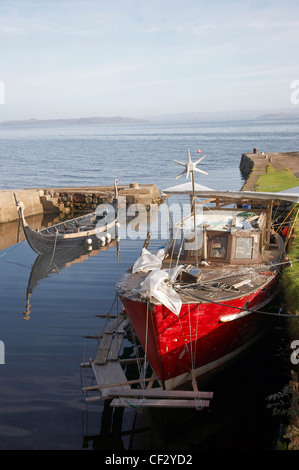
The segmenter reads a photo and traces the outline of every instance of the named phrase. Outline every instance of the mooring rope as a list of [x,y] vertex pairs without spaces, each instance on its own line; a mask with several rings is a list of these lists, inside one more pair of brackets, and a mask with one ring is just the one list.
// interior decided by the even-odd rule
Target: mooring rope
[[51,260],[49,264],[50,267],[52,263],[52,261],[53,261],[56,249],[56,245],[58,233],[58,231],[55,232],[55,237],[53,251]]

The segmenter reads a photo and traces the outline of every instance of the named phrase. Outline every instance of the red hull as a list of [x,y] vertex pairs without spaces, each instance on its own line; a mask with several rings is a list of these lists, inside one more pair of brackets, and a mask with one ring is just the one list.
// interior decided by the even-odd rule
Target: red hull
[[[179,317],[174,314],[163,305],[156,305],[121,297],[121,299],[139,340],[147,356],[149,362],[166,389],[172,389],[192,379],[190,371],[194,371],[195,376],[203,375],[229,360],[243,350],[262,334],[266,327],[268,320],[267,316],[260,313],[251,313],[240,316],[243,312],[238,309],[260,309],[272,299],[278,275],[275,276],[268,285],[246,296],[233,299],[228,302],[210,303],[197,303],[183,304]],[[230,321],[224,322],[222,316],[238,314],[236,318]]]

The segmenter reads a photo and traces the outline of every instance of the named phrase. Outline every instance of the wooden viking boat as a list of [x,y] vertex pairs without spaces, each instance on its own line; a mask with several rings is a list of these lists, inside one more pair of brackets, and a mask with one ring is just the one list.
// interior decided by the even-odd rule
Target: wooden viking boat
[[271,228],[272,207],[275,200],[299,202],[299,195],[291,192],[273,193],[264,193],[233,191],[216,191],[201,187],[199,192],[194,184],[194,171],[199,160],[193,164],[188,150],[189,160],[183,173],[191,174],[192,184],[187,188],[176,187],[162,192],[166,195],[187,194],[192,197],[192,213],[173,226],[167,245],[153,254],[144,249],[134,265],[117,281],[116,290],[152,368],[158,377],[164,389],[170,390],[191,382],[196,389],[196,379],[223,365],[243,351],[260,337],[269,323],[269,317],[263,310],[278,292],[278,284],[282,269],[286,262],[285,240]]
[[[24,212],[25,207],[23,203],[17,199],[17,195],[15,194],[16,203],[19,217],[21,221],[25,236],[30,246],[36,253],[41,254],[61,248],[71,247],[80,244],[92,244],[94,240],[105,242],[107,236],[110,240],[115,237],[115,228],[118,222],[116,210],[110,204],[108,210],[101,211],[97,209],[96,211],[76,218],[65,221],[39,231],[32,230],[25,219]],[[116,183],[115,190],[117,195]]]

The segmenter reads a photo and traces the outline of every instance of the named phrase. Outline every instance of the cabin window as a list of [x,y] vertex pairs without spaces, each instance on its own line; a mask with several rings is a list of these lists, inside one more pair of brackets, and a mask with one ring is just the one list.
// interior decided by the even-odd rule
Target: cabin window
[[222,258],[226,258],[227,254],[227,243],[228,239],[227,237],[219,236],[214,236],[209,239],[210,245],[210,257]]
[[236,243],[236,249],[235,258],[250,259],[252,258],[253,246],[253,238],[249,237],[251,238],[237,238]]

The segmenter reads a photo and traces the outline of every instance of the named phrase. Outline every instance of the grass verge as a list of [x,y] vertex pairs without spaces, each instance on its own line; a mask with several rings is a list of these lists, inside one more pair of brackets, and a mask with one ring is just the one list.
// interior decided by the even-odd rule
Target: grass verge
[[[292,265],[284,269],[282,277],[282,283],[284,291],[284,295],[288,310],[293,314],[299,314],[299,260],[299,239],[299,222],[298,217],[293,230],[293,235],[290,244],[288,252],[288,258]],[[299,210],[299,205],[297,205],[297,210]]]
[[277,171],[270,163],[267,167],[266,173],[258,177],[256,182],[255,189],[262,192],[275,192],[280,191],[294,187],[299,185],[299,178],[296,177],[293,172],[286,168],[282,171]]

